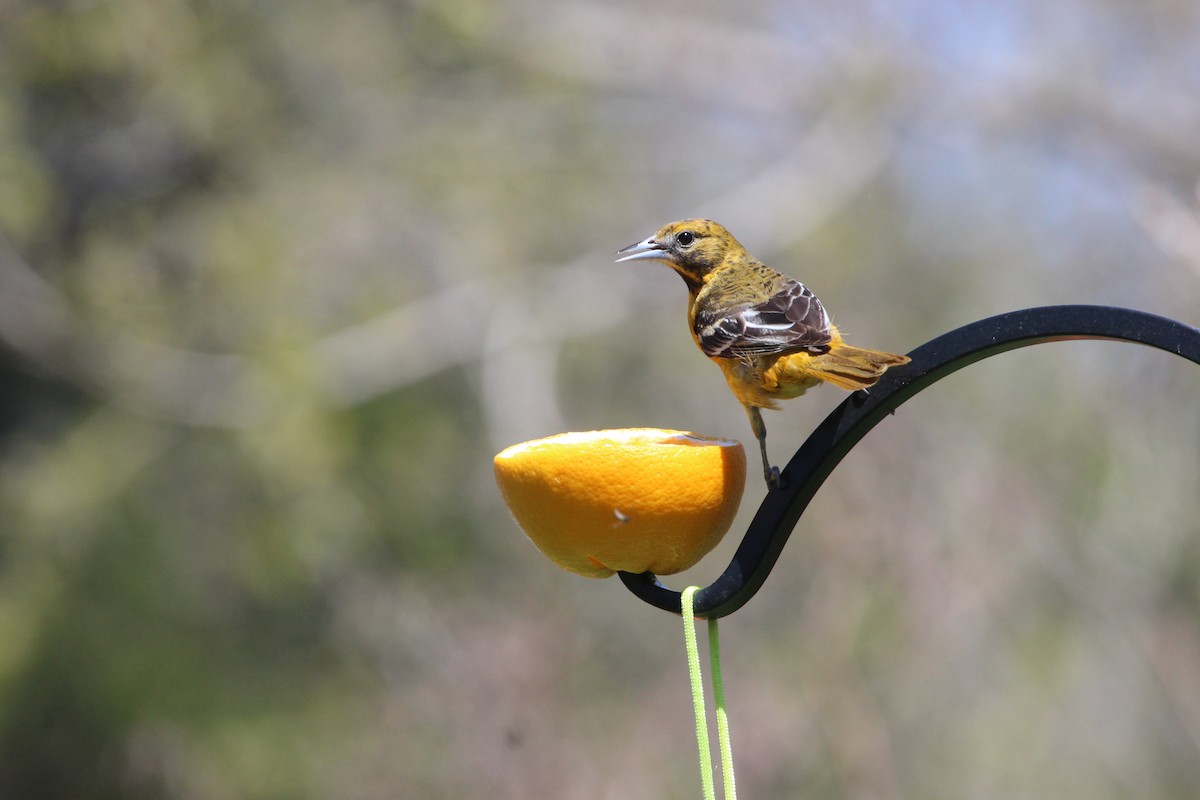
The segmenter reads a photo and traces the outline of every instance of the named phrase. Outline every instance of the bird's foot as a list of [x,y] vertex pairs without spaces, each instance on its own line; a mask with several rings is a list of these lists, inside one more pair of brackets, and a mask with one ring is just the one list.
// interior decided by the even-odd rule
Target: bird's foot
[[769,489],[773,490],[782,488],[784,484],[782,478],[780,469],[775,466],[770,466],[765,472],[765,478]]

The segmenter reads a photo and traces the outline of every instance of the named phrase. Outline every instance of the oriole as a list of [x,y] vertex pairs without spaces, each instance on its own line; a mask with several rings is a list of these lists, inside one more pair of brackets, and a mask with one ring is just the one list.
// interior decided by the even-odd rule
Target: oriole
[[910,362],[909,357],[847,345],[821,303],[805,285],[765,265],[749,253],[723,226],[711,220],[689,219],[665,225],[652,236],[618,251],[619,261],[658,260],[673,268],[683,279],[689,290],[688,318],[693,338],[701,351],[721,368],[731,389],[746,410],[760,447],[765,479],[771,488],[779,485],[779,469],[771,465],[766,452],[766,429],[759,409],[777,409],[777,400],[797,397],[823,381],[850,392],[874,385],[887,368]]

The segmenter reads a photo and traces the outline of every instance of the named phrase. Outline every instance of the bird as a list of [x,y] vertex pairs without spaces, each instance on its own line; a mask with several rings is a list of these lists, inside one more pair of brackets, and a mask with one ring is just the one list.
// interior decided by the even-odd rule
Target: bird
[[721,368],[729,386],[746,411],[760,450],[765,479],[770,490],[781,486],[781,473],[768,459],[762,409],[778,409],[777,401],[797,397],[823,382],[848,391],[864,390],[876,383],[888,368],[909,363],[908,356],[856,347],[846,343],[818,298],[802,283],[770,267],[749,253],[723,225],[708,219],[686,219],[666,224],[651,236],[618,251],[616,262],[651,260],[665,263],[683,278],[689,292],[688,321],[694,341],[701,351]]

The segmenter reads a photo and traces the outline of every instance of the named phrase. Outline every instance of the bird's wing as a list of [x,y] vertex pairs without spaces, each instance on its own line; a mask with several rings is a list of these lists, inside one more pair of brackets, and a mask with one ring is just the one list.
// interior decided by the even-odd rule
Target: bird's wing
[[789,279],[777,293],[761,303],[738,307],[720,312],[700,311],[695,317],[695,330],[702,351],[710,357],[743,358],[802,351],[825,352],[831,340],[830,320],[821,303],[804,284]]

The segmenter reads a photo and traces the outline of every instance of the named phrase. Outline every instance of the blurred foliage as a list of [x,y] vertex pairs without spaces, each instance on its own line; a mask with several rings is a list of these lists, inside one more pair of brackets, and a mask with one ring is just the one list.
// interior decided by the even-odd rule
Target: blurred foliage
[[[985,314],[1055,302],[1111,302],[1200,324],[1200,8],[1187,0],[892,4],[489,2],[232,3],[227,0],[12,1],[0,7],[0,796],[81,798],[680,797],[696,795],[689,712],[675,620],[637,604],[618,585],[559,574],[517,532],[492,486],[490,455],[512,442],[569,429],[656,424],[749,439],[743,413],[685,334],[683,290],[667,269],[612,263],[611,252],[679,216],[718,217],[758,256],[808,282],[858,342],[901,351]],[[747,797],[1195,797],[1200,789],[1200,371],[1175,358],[1122,345],[1072,342],[1006,355],[957,374],[910,403],[854,451],[811,507],[765,591],[724,627],[740,782]],[[841,398],[826,389],[767,419],[777,461]],[[672,585],[712,580],[762,493],[752,482],[730,543]]]

